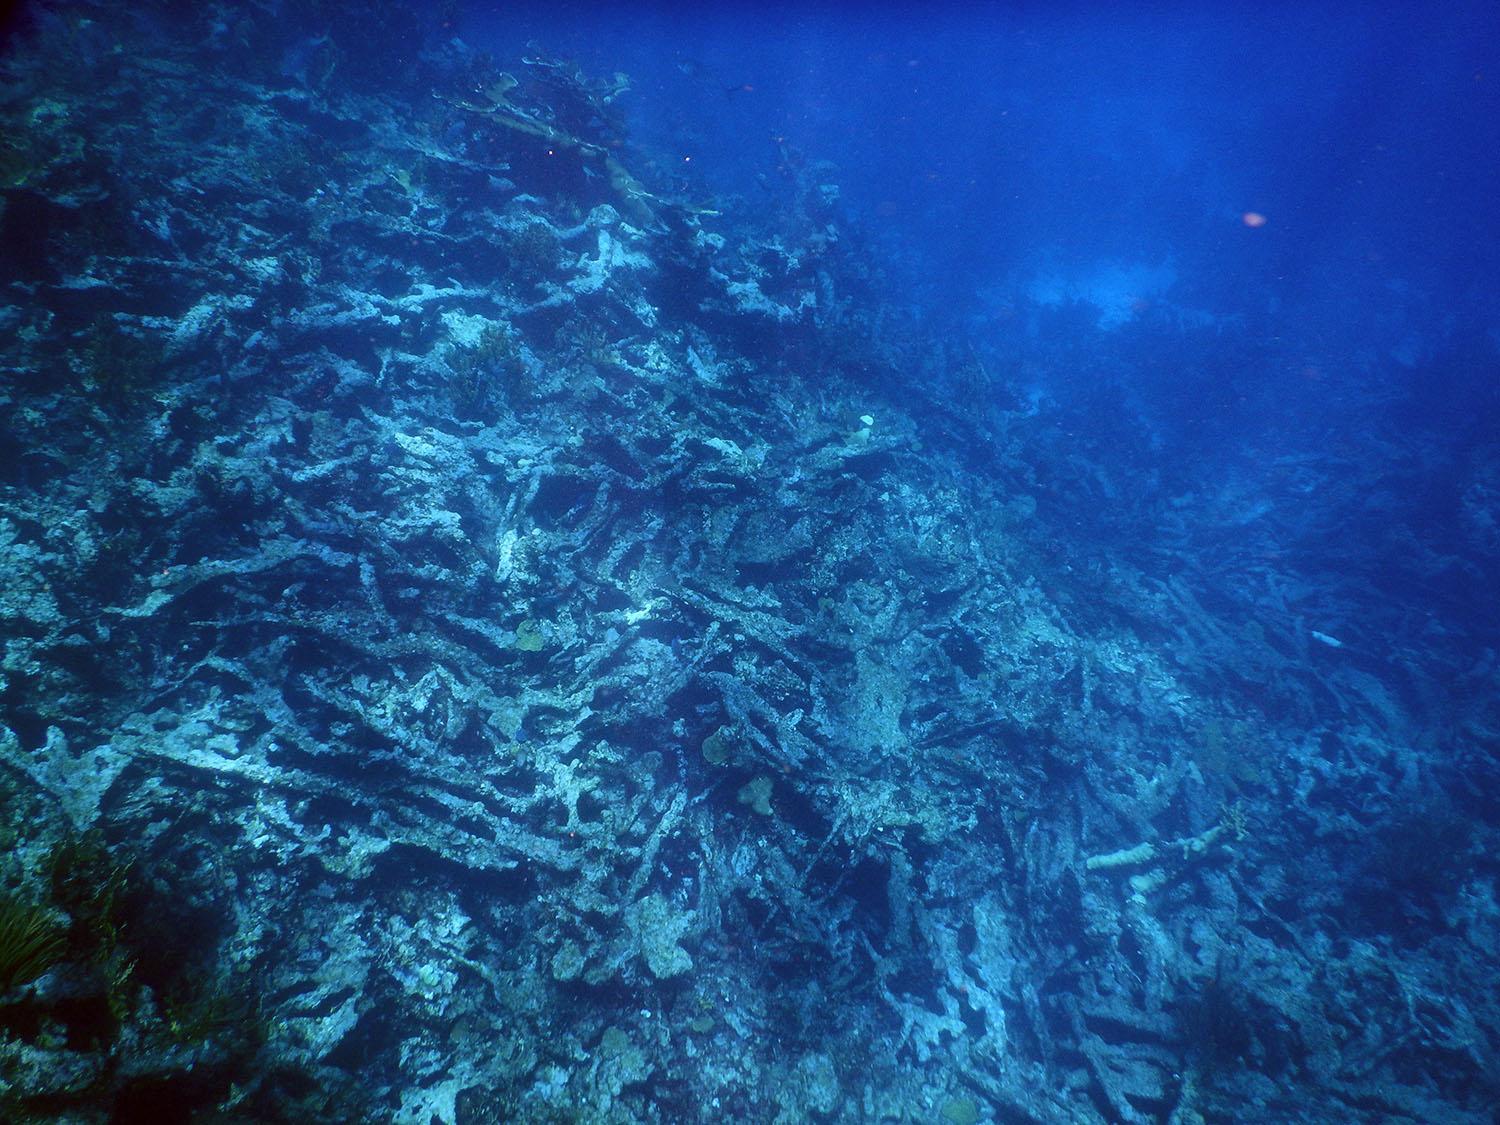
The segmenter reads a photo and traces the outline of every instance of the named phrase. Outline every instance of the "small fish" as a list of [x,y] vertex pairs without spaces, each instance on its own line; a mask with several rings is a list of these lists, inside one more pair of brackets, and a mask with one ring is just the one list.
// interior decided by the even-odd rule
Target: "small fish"
[[1343,642],[1335,637],[1317,630],[1310,630],[1310,634],[1312,638],[1327,646],[1334,648],[1340,648],[1344,647]]

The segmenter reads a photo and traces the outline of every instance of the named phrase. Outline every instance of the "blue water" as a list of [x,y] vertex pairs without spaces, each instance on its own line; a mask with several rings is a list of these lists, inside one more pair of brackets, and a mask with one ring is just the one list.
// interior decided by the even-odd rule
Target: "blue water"
[[1019,296],[1080,294],[1118,315],[1133,301],[1163,299],[1217,316],[1271,316],[1352,347],[1361,339],[1390,347],[1436,345],[1443,318],[1493,314],[1500,137],[1500,93],[1492,67],[1498,24],[1492,6],[1208,5],[1103,9],[1090,5],[902,6],[733,5],[708,11],[561,5],[470,14],[473,41],[516,51],[533,41],[602,75],[624,70],[634,82],[623,102],[634,131],[684,184],[740,195],[753,214],[774,206],[788,150],[804,161],[831,161],[847,210],[907,257],[903,281],[928,308],[982,317]]

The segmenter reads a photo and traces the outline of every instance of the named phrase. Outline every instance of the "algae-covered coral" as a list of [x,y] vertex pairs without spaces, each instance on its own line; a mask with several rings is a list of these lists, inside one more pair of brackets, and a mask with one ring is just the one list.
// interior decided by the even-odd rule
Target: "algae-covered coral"
[[[143,1120],[144,1105],[244,1121],[1094,1121],[1307,1120],[1481,1120],[1493,1102],[1497,1009],[1482,954],[1494,948],[1493,823],[1442,834],[1457,853],[1440,895],[1393,906],[1432,914],[1432,940],[1404,949],[1369,909],[1342,930],[1332,843],[1422,830],[1396,806],[1433,767],[1378,662],[1310,642],[1302,581],[1275,569],[1249,520],[1220,562],[1256,600],[1254,619],[1201,568],[1136,549],[1121,529],[1154,522],[1167,552],[1234,514],[1188,493],[1131,506],[1088,447],[1130,437],[1113,398],[1042,409],[1003,381],[1004,356],[955,355],[887,297],[819,165],[792,169],[775,233],[679,194],[628,141],[614,103],[625,87],[538,52],[498,62],[386,5],[356,27],[272,2],[134,19],[116,5],[45,6],[5,65],[0,233],[18,251],[0,265],[0,761],[19,842],[0,873],[26,902],[0,919],[16,1001],[0,997],[0,1072],[17,1113],[55,1110],[77,1121]],[[1194,1030],[1216,1010],[1235,1017],[1210,1074]],[[1466,746],[1494,735],[1494,714],[1448,716]],[[59,953],[42,909],[92,944]],[[1409,698],[1432,698],[1434,680],[1409,671]],[[47,854],[79,878],[48,883]]]

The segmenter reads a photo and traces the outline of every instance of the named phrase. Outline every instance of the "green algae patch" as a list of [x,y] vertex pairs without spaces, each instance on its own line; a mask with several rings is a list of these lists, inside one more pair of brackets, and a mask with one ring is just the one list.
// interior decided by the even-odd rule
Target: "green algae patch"
[[701,752],[705,761],[714,766],[724,766],[729,764],[735,756],[734,747],[728,728],[720,727],[704,740],[701,747]]
[[558,949],[551,959],[550,967],[553,978],[560,982],[572,981],[580,976],[585,966],[586,954],[576,942],[568,940]]
[[540,625],[535,619],[527,617],[520,622],[516,628],[514,646],[517,651],[526,652],[540,652],[544,645],[544,640]]
[[944,1104],[940,1112],[941,1121],[955,1125],[974,1125],[981,1120],[979,1109],[973,1099],[968,1098],[952,1099]]

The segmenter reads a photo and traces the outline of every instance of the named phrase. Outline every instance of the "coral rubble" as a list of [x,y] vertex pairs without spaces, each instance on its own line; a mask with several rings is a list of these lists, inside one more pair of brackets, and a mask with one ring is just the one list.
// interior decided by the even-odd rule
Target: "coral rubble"
[[[1452,880],[1431,902],[1433,940],[1405,950],[1366,913],[1339,930],[1336,875],[1315,868],[1329,838],[1379,834],[1342,793],[1395,810],[1421,766],[1395,700],[1357,646],[1315,649],[1293,593],[1249,623],[1201,602],[1193,574],[1122,557],[1089,574],[1059,564],[1049,491],[1069,475],[1108,488],[1023,409],[980,422],[911,389],[922,358],[811,179],[779,231],[756,230],[644,182],[611,105],[622,88],[541,56],[499,65],[439,41],[383,69],[369,42],[266,4],[159,19],[107,5],[46,6],[5,64],[0,185],[0,761],[8,838],[5,906],[0,1096],[10,1120],[118,1121],[156,1102],[243,1121],[1483,1121],[1495,1105],[1494,877],[1465,866],[1480,840],[1450,830]],[[1403,893],[1372,864],[1363,894]],[[1383,863],[1419,865],[1393,838]]]

